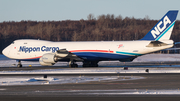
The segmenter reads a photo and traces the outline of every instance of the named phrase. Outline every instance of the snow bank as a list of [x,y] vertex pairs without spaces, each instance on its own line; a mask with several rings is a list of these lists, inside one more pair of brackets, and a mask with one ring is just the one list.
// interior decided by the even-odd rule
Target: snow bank
[[37,76],[35,77],[31,76],[31,77],[22,76],[8,77],[3,76],[2,78],[1,76],[0,82],[0,86],[9,85],[36,85],[53,84],[59,84],[76,83],[80,83],[96,81],[100,82],[107,81],[121,81],[128,80],[143,79],[143,77],[134,76],[130,77],[132,76],[52,76],[45,78]]
[[141,56],[140,56],[133,60],[133,62],[151,62],[166,61],[180,61],[180,54],[149,54]]

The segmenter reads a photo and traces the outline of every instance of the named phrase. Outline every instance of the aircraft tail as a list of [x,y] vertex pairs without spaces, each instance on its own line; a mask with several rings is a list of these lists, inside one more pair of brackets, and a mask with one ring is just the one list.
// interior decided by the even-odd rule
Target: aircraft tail
[[178,10],[171,10],[167,12],[155,26],[140,40],[150,40],[154,41],[152,40],[156,41],[169,40],[174,26],[178,12]]

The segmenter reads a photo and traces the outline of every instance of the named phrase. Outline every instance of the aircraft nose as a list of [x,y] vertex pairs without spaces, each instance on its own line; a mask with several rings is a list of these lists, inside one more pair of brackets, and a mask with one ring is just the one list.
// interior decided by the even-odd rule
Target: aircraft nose
[[4,56],[5,55],[7,57],[9,53],[9,52],[6,47],[2,52]]

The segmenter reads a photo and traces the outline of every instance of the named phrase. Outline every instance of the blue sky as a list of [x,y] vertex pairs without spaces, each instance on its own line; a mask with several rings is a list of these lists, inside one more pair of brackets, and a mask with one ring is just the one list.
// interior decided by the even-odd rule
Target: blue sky
[[[19,21],[23,20],[42,21],[51,21],[74,20],[78,20],[82,19],[86,20],[88,15],[91,13],[92,14],[96,17],[103,14],[113,14],[116,16],[121,15],[124,19],[127,15],[129,17],[142,18],[142,19],[147,15],[152,19],[158,20],[169,10],[180,10],[180,0],[0,0],[0,22],[7,21]],[[179,13],[177,19],[180,20],[180,15]]]

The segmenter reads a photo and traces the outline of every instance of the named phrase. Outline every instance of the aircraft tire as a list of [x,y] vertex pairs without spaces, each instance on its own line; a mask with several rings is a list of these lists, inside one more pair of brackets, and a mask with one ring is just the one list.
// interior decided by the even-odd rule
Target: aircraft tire
[[20,68],[23,66],[20,64],[18,64],[17,67]]
[[79,66],[76,64],[71,64],[71,68],[77,68]]
[[83,64],[83,67],[89,67],[89,65],[85,64]]
[[83,65],[83,67],[98,67],[98,62],[84,62]]

